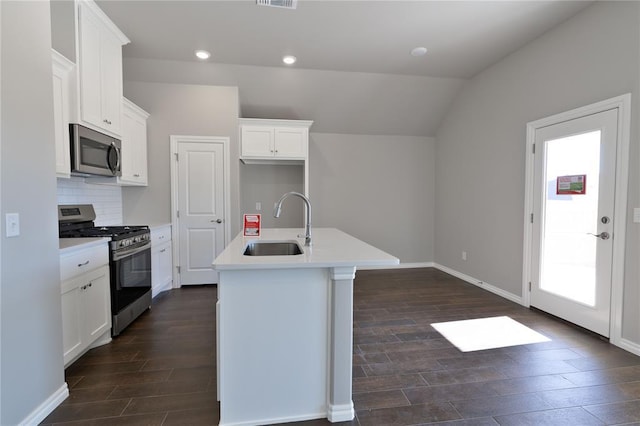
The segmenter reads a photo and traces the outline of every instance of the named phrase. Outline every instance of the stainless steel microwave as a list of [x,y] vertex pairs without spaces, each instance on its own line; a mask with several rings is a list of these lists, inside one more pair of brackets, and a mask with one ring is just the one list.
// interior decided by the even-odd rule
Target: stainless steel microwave
[[121,176],[121,140],[96,131],[81,125],[72,123],[70,125],[71,174],[81,176],[90,176],[94,175],[103,176]]

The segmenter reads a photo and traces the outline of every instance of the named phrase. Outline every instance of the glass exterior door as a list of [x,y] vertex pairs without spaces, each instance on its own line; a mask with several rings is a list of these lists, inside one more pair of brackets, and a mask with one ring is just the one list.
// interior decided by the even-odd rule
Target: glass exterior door
[[613,216],[615,185],[615,169],[617,130],[617,110],[610,110],[546,127],[536,131],[534,210],[534,243],[531,305],[608,337],[610,308]]

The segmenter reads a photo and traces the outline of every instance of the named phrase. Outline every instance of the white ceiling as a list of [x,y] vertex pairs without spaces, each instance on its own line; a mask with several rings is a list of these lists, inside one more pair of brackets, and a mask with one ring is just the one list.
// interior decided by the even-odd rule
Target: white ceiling
[[[124,49],[124,57],[194,61],[194,49],[205,49],[212,52],[211,62],[263,66],[284,66],[280,60],[285,53],[298,56],[297,68],[417,75],[440,77],[468,78],[575,14],[590,3],[582,1],[337,1],[299,0],[297,10],[257,6],[254,0],[212,1],[130,1],[104,0],[97,3],[133,42]],[[430,49],[425,57],[412,57],[409,52],[418,45]]]
[[[257,6],[254,0],[213,1],[131,0],[97,0],[98,4],[132,42],[124,47],[125,79],[177,83],[239,86],[242,116],[250,117],[316,120],[311,131],[330,133],[382,134],[433,136],[446,111],[465,81],[587,7],[592,1],[467,1],[299,0],[295,10]],[[196,49],[208,49],[213,56],[203,64],[193,56]],[[292,68],[280,61],[285,53],[295,55],[299,60]],[[418,45],[430,49],[424,57],[412,57],[409,52]]]

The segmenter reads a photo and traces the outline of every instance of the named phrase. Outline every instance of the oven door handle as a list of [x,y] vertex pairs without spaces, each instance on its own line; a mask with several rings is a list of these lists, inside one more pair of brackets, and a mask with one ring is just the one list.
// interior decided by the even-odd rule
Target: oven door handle
[[128,250],[122,251],[114,251],[113,254],[113,260],[116,261],[120,260],[124,258],[138,253],[146,250],[150,249],[151,245],[150,241],[149,243]]

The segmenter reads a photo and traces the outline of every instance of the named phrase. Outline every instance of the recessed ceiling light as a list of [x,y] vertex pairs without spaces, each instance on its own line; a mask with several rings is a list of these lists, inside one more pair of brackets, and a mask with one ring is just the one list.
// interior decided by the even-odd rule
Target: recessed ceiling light
[[283,62],[288,65],[293,65],[297,60],[298,59],[294,56],[290,55],[287,55],[282,58]]
[[196,50],[195,53],[196,57],[202,60],[206,60],[206,59],[210,58],[211,55],[210,52],[203,50]]
[[427,52],[427,48],[423,47],[417,47],[413,49],[412,48],[411,55],[416,57],[420,56],[424,56]]

